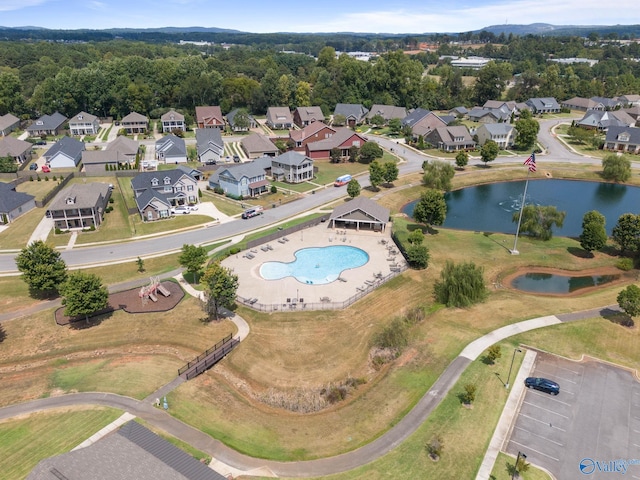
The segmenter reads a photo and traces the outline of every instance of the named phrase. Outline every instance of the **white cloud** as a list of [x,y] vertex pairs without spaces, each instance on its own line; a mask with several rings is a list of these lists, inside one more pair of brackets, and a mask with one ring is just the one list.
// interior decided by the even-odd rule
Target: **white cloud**
[[0,0],[0,11],[12,11],[24,9],[24,8],[38,6],[46,2],[48,0]]

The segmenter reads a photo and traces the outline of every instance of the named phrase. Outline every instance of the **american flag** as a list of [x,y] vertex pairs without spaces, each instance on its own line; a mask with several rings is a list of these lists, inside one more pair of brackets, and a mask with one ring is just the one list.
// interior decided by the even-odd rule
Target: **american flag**
[[533,153],[524,161],[524,165],[527,165],[529,168],[529,172],[535,172],[536,168],[535,153],[531,152]]

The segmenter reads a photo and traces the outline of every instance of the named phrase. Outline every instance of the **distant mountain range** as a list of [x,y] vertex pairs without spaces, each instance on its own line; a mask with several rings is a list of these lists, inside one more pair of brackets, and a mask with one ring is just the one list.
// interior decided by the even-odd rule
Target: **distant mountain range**
[[[561,36],[586,36],[593,32],[601,36],[614,33],[621,37],[625,35],[634,38],[640,38],[640,24],[628,25],[555,25],[544,23],[514,24],[492,25],[471,32],[476,33],[485,31],[500,35],[501,33],[521,36],[528,35]],[[214,34],[271,35],[269,34],[257,34],[237,30],[212,27],[177,27],[143,28],[83,29],[72,30],[50,29],[35,26],[5,27],[0,26],[0,30],[9,31],[38,32],[41,37],[43,33],[50,32],[54,33],[67,32],[79,33],[86,32],[97,32],[117,36],[125,36],[157,33],[165,35]],[[274,32],[270,34],[301,35],[346,35],[362,37],[382,37],[442,35],[442,32],[404,33],[400,34],[388,33],[325,32],[309,32],[305,33],[297,32]],[[448,32],[445,34],[454,36],[461,32]]]

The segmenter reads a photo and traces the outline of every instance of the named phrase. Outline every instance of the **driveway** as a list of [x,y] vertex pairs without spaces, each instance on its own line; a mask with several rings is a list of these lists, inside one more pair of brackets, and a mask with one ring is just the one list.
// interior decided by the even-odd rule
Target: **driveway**
[[559,479],[589,478],[596,479],[612,478],[611,468],[625,469],[627,478],[640,479],[640,465],[629,465],[624,463],[640,458],[640,384],[628,370],[594,360],[575,362],[549,354],[540,353],[531,376],[550,378],[560,384],[560,395],[554,396],[534,390],[527,390],[505,451],[515,456],[520,452],[527,454],[527,462],[546,469]]

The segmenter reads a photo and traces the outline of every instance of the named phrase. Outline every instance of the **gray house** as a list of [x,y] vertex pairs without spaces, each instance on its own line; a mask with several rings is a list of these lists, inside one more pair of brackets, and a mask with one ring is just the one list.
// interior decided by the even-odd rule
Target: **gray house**
[[246,111],[244,112],[247,116],[247,126],[242,125],[242,126],[236,124],[236,116],[241,110],[237,108],[227,114],[226,117],[227,122],[232,130],[235,132],[243,132],[257,127],[257,123],[254,117],[248,114]]
[[214,174],[209,178],[209,185],[211,189],[222,188],[226,194],[238,197],[254,197],[266,192],[269,184],[267,177],[267,171],[271,169],[272,157],[262,157],[250,162],[222,167]]
[[274,156],[278,153],[278,149],[273,142],[272,142],[266,137],[257,133],[253,133],[241,139],[241,146],[242,148],[250,159],[258,158],[265,155]]
[[288,107],[269,107],[267,110],[266,119],[266,123],[270,128],[275,129],[284,130],[289,129],[293,127],[293,118],[290,111]]
[[143,220],[150,221],[162,218],[168,218],[171,214],[170,207],[181,205],[194,204],[198,203],[198,191],[197,180],[181,169],[175,169],[163,171],[144,172],[137,175],[130,181],[134,192],[136,204]]
[[437,148],[446,151],[452,151],[467,150],[475,148],[475,144],[468,130],[465,126],[454,126],[452,127],[439,127],[430,133],[426,138],[427,141]]
[[334,116],[341,115],[345,117],[347,126],[352,127],[359,124],[363,123],[369,110],[361,104],[353,104],[337,103],[334,112]]
[[19,118],[11,114],[7,113],[6,115],[0,116],[0,136],[6,136],[14,130],[19,127],[20,123]]
[[555,113],[560,113],[561,108],[555,98],[549,97],[543,97],[541,98],[531,98],[525,102],[527,106],[529,106],[534,114]]
[[147,117],[143,115],[136,112],[132,112],[122,118],[121,124],[122,128],[126,129],[127,134],[132,134],[147,133],[149,125],[149,121]]
[[86,150],[82,152],[82,163],[84,167],[84,171],[89,174],[103,174],[109,168],[116,168],[120,165],[135,165],[136,158],[139,148],[138,142],[125,136],[118,136],[114,141],[110,142],[104,150]]
[[489,140],[496,142],[501,149],[511,148],[514,144],[516,133],[515,128],[511,125],[507,123],[490,123],[486,124],[482,124],[476,131],[479,145],[484,145]]
[[58,135],[61,131],[64,124],[68,119],[57,111],[53,115],[44,115],[31,124],[27,129],[29,136],[52,135]]
[[69,130],[70,134],[75,136],[88,135],[95,135],[99,132],[100,124],[98,117],[94,115],[85,112],[81,112],[69,120]]
[[588,110],[582,118],[576,122],[578,126],[589,129],[595,129],[601,131],[605,131],[612,126],[629,127],[635,125],[636,120],[623,110],[610,111]]
[[306,155],[293,151],[292,150],[273,158],[271,162],[271,174],[274,179],[278,181],[284,181],[290,183],[299,183],[313,179],[313,160]]
[[632,153],[640,153],[640,128],[613,126],[608,129],[604,146],[605,149],[621,152]]
[[220,161],[224,151],[224,145],[221,134],[219,129],[215,128],[208,128],[204,129],[196,129],[196,144],[198,159],[201,162],[207,164],[214,164]]
[[27,162],[32,158],[32,151],[33,145],[29,142],[28,142],[9,136],[0,137],[0,157],[10,157],[20,164]]
[[173,110],[170,111],[161,116],[162,130],[163,133],[170,133],[175,130],[186,131],[185,116]]
[[62,230],[68,230],[76,228],[98,228],[102,222],[103,218],[111,193],[111,188],[108,184],[95,182],[84,184],[73,184],[59,192],[51,203],[47,212],[47,216],[53,219],[55,228]]
[[14,185],[9,183],[0,182],[0,224],[8,224],[10,223],[21,215],[35,208],[35,196],[21,192],[17,192]]
[[371,120],[374,116],[379,115],[384,119],[385,125],[392,119],[404,119],[407,115],[405,107],[399,107],[391,105],[373,105],[369,111],[369,112],[366,116],[368,122],[371,122]]
[[173,134],[169,134],[156,141],[155,146],[156,157],[158,161],[168,164],[187,163],[187,154],[186,145],[184,139],[180,138]]
[[80,163],[82,159],[82,154],[85,149],[85,144],[73,138],[65,136],[56,142],[44,155],[47,164],[51,169],[62,168],[76,168]]

